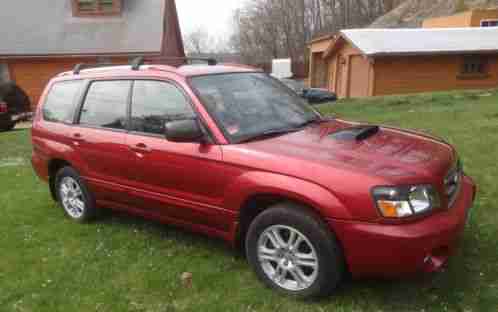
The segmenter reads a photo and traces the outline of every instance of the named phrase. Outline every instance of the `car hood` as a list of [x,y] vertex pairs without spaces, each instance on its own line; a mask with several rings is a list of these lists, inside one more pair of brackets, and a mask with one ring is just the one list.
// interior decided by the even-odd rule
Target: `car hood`
[[372,174],[376,176],[391,177],[407,176],[408,177],[441,174],[449,167],[454,160],[454,150],[450,145],[438,139],[424,134],[387,127],[381,127],[370,135],[360,140],[344,138],[338,135],[360,125],[342,120],[334,120],[314,125],[298,132],[259,141],[238,145],[237,148],[249,151],[266,159],[273,158],[285,165],[284,159],[296,160],[300,163],[307,162],[322,166],[331,166],[349,171],[353,170]]

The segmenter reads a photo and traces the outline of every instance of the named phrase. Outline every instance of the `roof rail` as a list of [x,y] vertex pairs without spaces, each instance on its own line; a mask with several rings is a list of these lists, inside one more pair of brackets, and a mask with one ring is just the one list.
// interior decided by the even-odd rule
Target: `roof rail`
[[147,62],[154,61],[152,62],[169,61],[183,61],[183,63],[188,63],[192,64],[194,61],[198,61],[205,62],[210,66],[214,66],[218,64],[217,60],[213,58],[191,57],[151,57],[151,58],[147,60],[142,56],[136,58],[131,62],[132,70],[139,70],[141,66],[145,64],[146,60]]
[[105,63],[93,64],[79,63],[77,64],[76,64],[72,71],[74,75],[79,75],[82,70],[87,69],[103,67],[116,66],[120,64]]

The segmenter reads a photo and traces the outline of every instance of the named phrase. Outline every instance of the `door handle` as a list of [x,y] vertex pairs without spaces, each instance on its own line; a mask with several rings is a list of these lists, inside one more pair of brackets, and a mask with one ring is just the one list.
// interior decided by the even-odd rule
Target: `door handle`
[[130,147],[132,151],[143,154],[144,153],[149,153],[153,150],[147,146],[147,145],[143,143],[140,143],[135,145],[131,147]]
[[73,144],[76,146],[79,146],[81,142],[84,142],[85,141],[80,133],[76,133],[72,135]]

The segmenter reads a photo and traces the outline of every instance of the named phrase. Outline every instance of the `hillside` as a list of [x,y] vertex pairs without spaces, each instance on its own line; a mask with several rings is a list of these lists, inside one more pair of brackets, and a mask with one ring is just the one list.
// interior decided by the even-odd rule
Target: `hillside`
[[392,11],[376,20],[370,27],[373,28],[385,28],[408,27],[419,27],[424,19],[435,17],[451,15],[467,9],[482,8],[493,8],[498,7],[498,0],[406,0]]

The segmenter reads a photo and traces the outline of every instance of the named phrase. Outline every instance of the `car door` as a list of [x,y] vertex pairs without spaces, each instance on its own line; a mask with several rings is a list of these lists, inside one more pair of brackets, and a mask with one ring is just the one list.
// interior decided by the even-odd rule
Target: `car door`
[[106,81],[93,81],[89,86],[82,104],[77,124],[71,130],[71,139],[74,147],[83,163],[82,174],[87,181],[98,201],[126,204],[129,200],[127,190],[129,175],[129,164],[132,160],[131,153],[126,144],[125,137],[127,129],[127,112],[132,82],[124,80],[108,80]]
[[147,208],[149,212],[191,224],[195,223],[217,228],[221,230],[227,230],[229,224],[228,219],[229,212],[221,208],[225,187],[229,181],[223,173],[226,169],[221,163],[222,157],[221,148],[215,144],[183,143],[169,142],[164,135],[165,121],[197,117],[195,112],[188,98],[181,88],[169,82],[149,80],[138,80],[134,82],[131,111],[130,133],[127,137],[127,145],[133,152],[135,160],[132,168],[138,204]]

